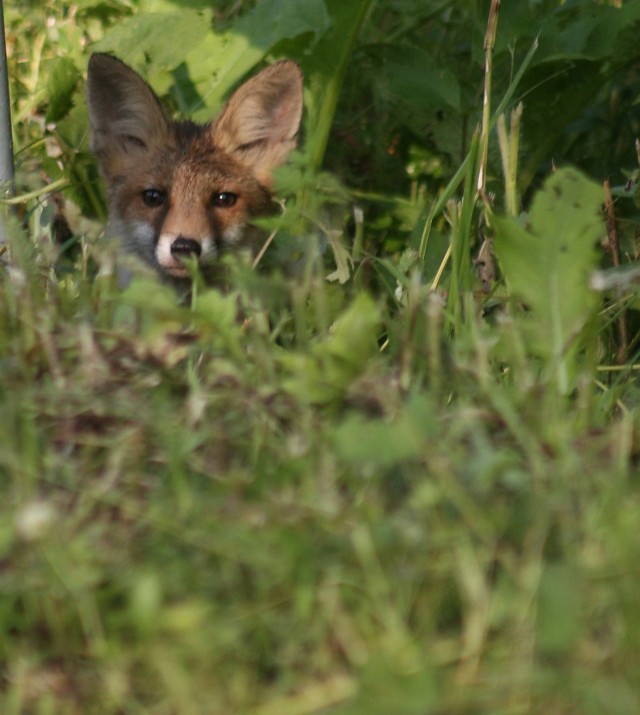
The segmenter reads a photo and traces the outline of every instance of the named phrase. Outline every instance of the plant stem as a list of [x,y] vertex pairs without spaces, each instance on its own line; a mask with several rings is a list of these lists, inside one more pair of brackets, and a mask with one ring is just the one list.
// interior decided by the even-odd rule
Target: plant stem
[[330,79],[326,82],[317,117],[316,125],[312,136],[314,137],[311,158],[311,166],[316,172],[322,164],[328,141],[330,131],[347,69],[359,31],[372,3],[372,0],[360,0],[359,7],[351,21],[350,29],[343,37],[341,51]]
[[498,118],[498,136],[505,182],[505,206],[508,215],[514,217],[518,215],[519,205],[517,186],[517,176],[520,124],[523,108],[522,102],[511,112],[510,131],[507,132],[505,115],[501,114]]
[[491,95],[493,60],[493,51],[495,43],[500,5],[500,0],[492,0],[489,15],[484,43],[485,59],[484,95],[483,104],[482,125],[480,139],[480,163],[477,182],[478,193],[483,197],[485,192],[486,172],[488,153],[489,137],[491,126]]
[[[3,11],[3,4],[0,0],[0,197],[10,195],[13,190],[14,173],[12,131],[8,82],[7,61],[5,41]],[[0,244],[6,243],[6,238],[3,218],[0,214]]]
[[60,189],[69,183],[68,179],[64,178],[60,178],[45,186],[24,194],[0,200],[0,204],[5,204],[12,205],[24,203],[32,199],[36,199],[43,195],[48,194]]

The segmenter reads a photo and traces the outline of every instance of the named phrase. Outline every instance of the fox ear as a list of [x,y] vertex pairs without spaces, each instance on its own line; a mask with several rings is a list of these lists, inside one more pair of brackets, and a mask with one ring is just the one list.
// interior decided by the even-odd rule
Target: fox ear
[[90,58],[88,69],[87,94],[90,121],[92,132],[92,148],[101,160],[114,149],[124,151],[134,148],[146,148],[164,139],[168,131],[168,123],[157,97],[147,83],[133,70],[116,58],[105,54],[95,53]]
[[288,154],[296,145],[296,137],[300,123],[303,105],[302,76],[301,70],[294,61],[284,60],[268,67],[239,87],[230,98],[217,121],[212,126],[212,138],[217,147],[232,155],[253,171],[259,181],[268,187],[271,182],[271,175],[274,168],[284,162]]

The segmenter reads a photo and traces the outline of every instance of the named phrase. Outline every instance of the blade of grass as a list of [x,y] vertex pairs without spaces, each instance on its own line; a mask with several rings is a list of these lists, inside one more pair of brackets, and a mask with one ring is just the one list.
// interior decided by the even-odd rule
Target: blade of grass
[[[4,13],[2,0],[0,0],[0,197],[11,195],[14,175],[12,129],[8,83],[7,62],[4,28]],[[4,220],[0,213],[0,244],[6,243]]]
[[57,191],[66,186],[70,182],[65,178],[61,178],[43,187],[41,187],[30,192],[9,198],[4,199],[0,199],[0,204],[15,205],[20,204],[53,192]]
[[532,60],[534,55],[538,48],[539,41],[536,37],[530,48],[516,73],[512,79],[502,99],[498,105],[495,112],[492,117],[490,126],[494,127],[499,116],[503,114],[511,101],[522,78]]
[[493,61],[493,52],[495,45],[500,4],[500,0],[492,0],[490,8],[484,44],[485,58],[484,87],[483,108],[480,141],[480,163],[477,184],[478,193],[483,197],[485,193],[486,167],[488,156],[489,137],[491,129],[491,96]]
[[[466,175],[469,158],[469,152],[441,195],[437,198],[429,209],[420,218],[416,225],[422,225],[418,247],[419,258],[421,265],[425,265],[429,240],[434,220],[444,209],[448,201],[455,193]],[[538,47],[538,39],[536,38],[510,83],[489,123],[489,129],[493,128],[511,101],[523,76],[531,62]]]
[[[432,204],[425,216],[418,249],[419,259],[422,266],[424,267],[431,230],[435,217],[440,214],[465,178],[469,161],[469,155],[468,153],[461,165],[447,185],[445,189]],[[423,220],[421,216],[419,223]]]
[[511,112],[510,131],[507,132],[505,115],[499,115],[498,120],[498,137],[505,183],[505,203],[507,214],[514,217],[518,215],[519,205],[517,186],[517,175],[519,142],[520,124],[523,108],[522,102]]
[[477,130],[472,137],[469,155],[469,161],[465,178],[463,197],[459,204],[457,217],[451,240],[451,257],[452,265],[451,280],[449,288],[447,314],[451,316],[452,322],[448,327],[456,332],[462,328],[464,321],[463,300],[466,293],[471,290],[473,279],[473,266],[470,258],[471,237],[474,211],[477,203],[477,176],[478,178],[481,146],[481,136]]
[[[340,45],[336,45],[336,30],[329,32],[327,37],[316,50],[315,56],[321,58],[325,54],[331,54],[330,74],[324,73],[323,88],[314,125],[308,135],[312,138],[311,159],[311,168],[317,172],[322,164],[328,141],[330,131],[348,66],[359,32],[372,4],[372,0],[361,0],[349,3],[346,16],[345,13],[346,4],[334,0],[327,4],[334,26],[341,35]],[[336,58],[336,46],[341,49]],[[343,23],[347,25],[345,32]]]

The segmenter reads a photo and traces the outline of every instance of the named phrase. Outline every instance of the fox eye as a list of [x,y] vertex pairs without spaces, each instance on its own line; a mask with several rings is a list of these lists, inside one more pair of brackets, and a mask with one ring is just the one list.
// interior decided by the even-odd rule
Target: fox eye
[[142,199],[145,205],[151,208],[161,207],[165,202],[166,196],[165,192],[157,189],[147,189],[142,192]]
[[211,201],[212,205],[216,207],[220,207],[225,208],[233,206],[236,202],[238,197],[237,194],[230,192],[218,192],[213,194]]

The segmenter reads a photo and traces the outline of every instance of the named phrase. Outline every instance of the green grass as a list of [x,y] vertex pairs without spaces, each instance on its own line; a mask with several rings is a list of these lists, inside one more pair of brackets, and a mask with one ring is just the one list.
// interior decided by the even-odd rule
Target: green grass
[[[389,192],[384,173],[369,176],[371,204],[316,167],[332,121],[352,138],[380,128],[350,124],[350,106],[334,112],[342,78],[346,105],[361,87],[340,76],[322,90],[322,65],[339,33],[351,39],[339,58],[347,76],[350,62],[371,71],[370,42],[391,29],[399,36],[427,27],[389,1],[360,13],[327,3],[328,16],[354,20],[318,39],[316,67],[292,37],[281,39],[310,64],[308,143],[280,178],[288,207],[265,263],[303,257],[293,275],[253,270],[240,259],[230,262],[227,292],[199,287],[193,305],[180,304],[172,291],[143,275],[123,292],[114,284],[111,249],[96,233],[102,204],[81,127],[81,94],[48,138],[64,148],[62,169],[34,143],[47,93],[37,94],[40,55],[57,53],[35,2],[28,14],[8,16],[14,76],[20,214],[10,222],[10,264],[0,279],[0,713],[8,715],[516,715],[636,715],[640,710],[638,389],[633,362],[614,366],[615,330],[623,316],[633,326],[633,282],[606,296],[588,291],[589,276],[603,261],[584,237],[605,238],[598,184],[571,170],[558,171],[538,188],[519,222],[518,147],[527,152],[527,108],[502,132],[502,161],[488,108],[479,132],[451,167],[431,157],[434,173]],[[97,40],[111,20],[138,11],[135,3],[88,4],[88,16],[56,15],[70,57],[79,32]],[[62,178],[79,215],[69,247],[51,242],[52,205],[39,187]],[[483,295],[471,261],[478,235],[493,236],[503,275]],[[534,53],[529,42],[514,77],[502,82],[497,55],[494,106],[504,111]],[[445,2],[443,40],[473,24],[472,12],[457,20]],[[333,136],[326,161],[341,177],[353,170]],[[480,171],[503,203],[476,192]],[[633,215],[620,221],[623,243],[635,240]],[[27,48],[18,30],[35,28],[42,39]],[[389,161],[388,146],[380,143],[372,163]],[[353,195],[366,210],[351,226]],[[342,282],[324,279],[338,268]],[[633,358],[634,337],[624,346]]]
[[[637,418],[629,411],[585,427],[579,402],[541,414],[543,384],[498,382],[486,351],[495,331],[481,324],[445,358],[429,340],[428,321],[442,321],[441,309],[418,299],[413,309],[426,324],[419,343],[399,316],[392,318],[398,351],[362,351],[352,332],[314,338],[307,348],[285,349],[275,343],[254,299],[243,303],[243,294],[200,293],[198,321],[187,308],[174,308],[171,316],[157,295],[146,308],[136,306],[135,295],[74,275],[61,282],[32,263],[4,278],[2,301],[2,380],[0,465],[4,497],[2,503],[1,652],[5,681],[0,699],[3,713],[367,713],[634,712],[638,705],[639,642],[637,589],[639,504],[635,461]],[[371,322],[372,303],[355,302],[344,318]],[[607,392],[595,394],[597,416],[610,409]],[[244,321],[232,315],[240,303]]]

